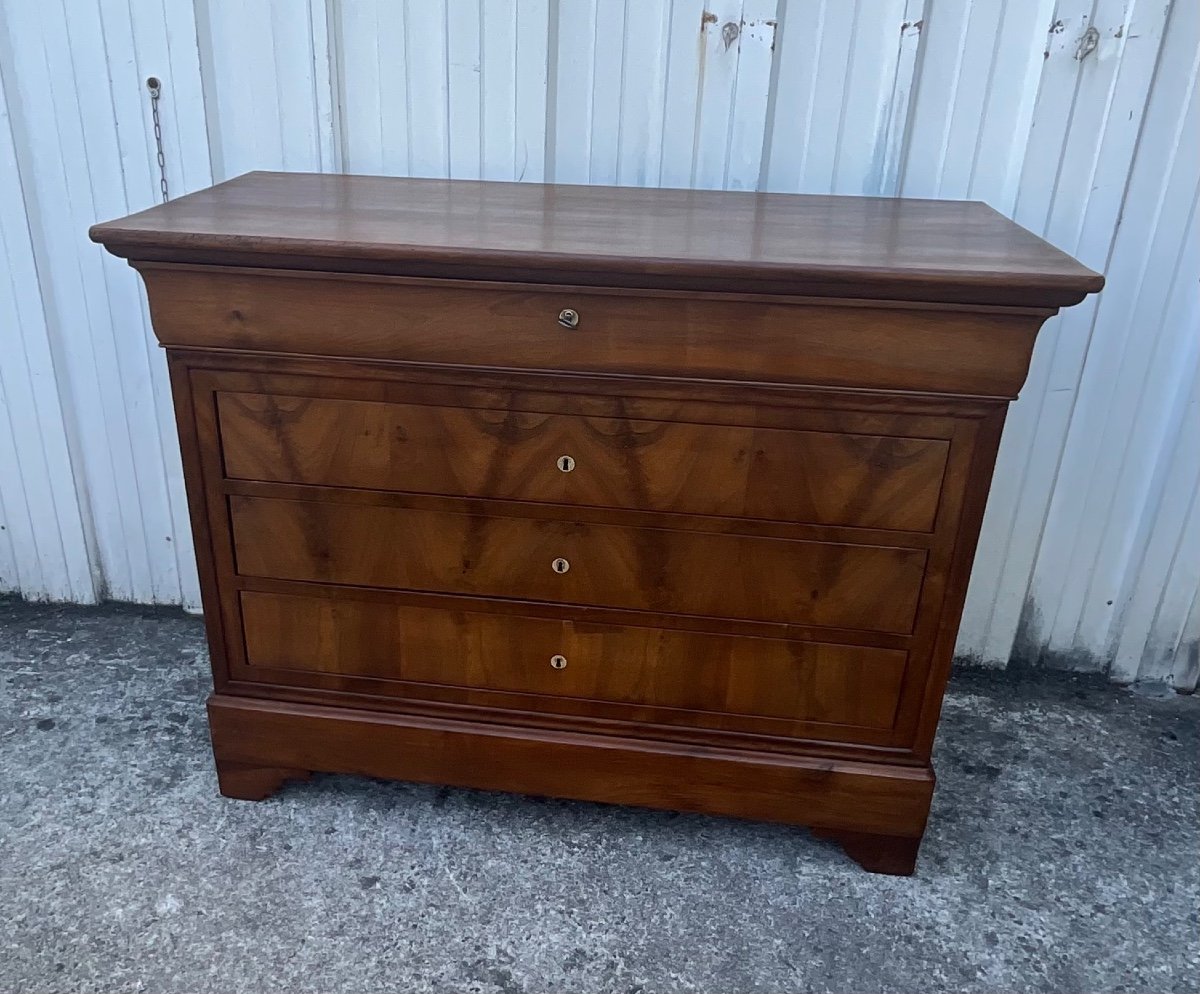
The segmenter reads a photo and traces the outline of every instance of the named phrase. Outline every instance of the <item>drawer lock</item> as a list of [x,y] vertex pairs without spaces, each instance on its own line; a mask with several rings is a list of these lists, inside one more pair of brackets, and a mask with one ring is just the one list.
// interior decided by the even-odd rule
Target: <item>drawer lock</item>
[[565,473],[571,472],[575,467],[575,460],[570,455],[563,455],[557,458],[557,466],[559,470]]
[[558,317],[559,324],[568,329],[574,329],[578,327],[580,320],[580,314],[574,309],[567,308],[560,311]]
[[566,657],[560,654],[556,654],[551,657],[550,662],[551,667],[557,670],[565,669],[567,662]]
[[564,574],[568,572],[571,567],[567,559],[559,557],[553,560],[551,565],[553,570],[557,573]]

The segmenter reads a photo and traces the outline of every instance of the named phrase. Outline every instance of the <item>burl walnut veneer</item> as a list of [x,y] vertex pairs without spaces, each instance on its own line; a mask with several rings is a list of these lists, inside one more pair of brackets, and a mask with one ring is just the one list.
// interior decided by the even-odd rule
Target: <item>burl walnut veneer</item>
[[92,230],[90,235],[143,274],[156,333],[168,353],[216,687],[208,708],[221,791],[255,800],[312,771],[342,772],[775,820],[813,827],[871,870],[911,874],[934,790],[930,754],[1005,410],[1023,383],[1037,330],[1049,316],[1102,287],[1102,278],[982,204],[255,173]]

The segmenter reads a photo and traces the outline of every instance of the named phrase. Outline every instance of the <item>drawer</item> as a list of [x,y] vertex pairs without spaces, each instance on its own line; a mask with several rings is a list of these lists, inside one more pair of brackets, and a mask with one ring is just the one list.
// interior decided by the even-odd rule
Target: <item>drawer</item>
[[[1033,341],[1045,313],[957,310],[918,305],[895,307],[864,301],[850,307],[816,301],[786,302],[647,295],[638,291],[610,293],[562,288],[472,285],[448,281],[420,283],[394,279],[215,267],[210,270],[151,266],[143,268],[156,334],[167,347],[238,349],[264,353],[374,359],[462,366],[877,388],[1013,397],[1024,380]],[[578,313],[578,325],[568,329],[558,322],[563,310]]]
[[929,532],[933,527],[949,445],[945,440],[803,430],[688,423],[237,392],[219,392],[217,402],[226,474],[239,479],[533,501]]
[[[891,728],[899,696],[907,654],[898,650],[597,624],[373,602],[340,595],[336,599],[246,591],[241,596],[247,662],[251,668],[356,677],[739,715]],[[399,696],[421,696],[418,688],[382,691]]]
[[272,578],[498,597],[909,634],[912,630],[926,559],[924,550],[803,541],[554,520],[545,520],[372,505],[233,496],[230,504],[237,568],[241,574]]

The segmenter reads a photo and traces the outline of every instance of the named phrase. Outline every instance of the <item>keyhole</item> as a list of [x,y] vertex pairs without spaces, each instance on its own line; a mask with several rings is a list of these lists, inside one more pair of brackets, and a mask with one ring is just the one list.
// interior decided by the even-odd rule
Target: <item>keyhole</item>
[[557,465],[560,470],[565,473],[571,472],[575,467],[575,460],[570,455],[563,455],[558,458]]
[[550,660],[550,664],[555,670],[560,670],[566,667],[567,663],[567,659],[562,654],[554,654]]
[[565,574],[570,568],[569,562],[564,558],[555,558],[552,563],[552,568],[556,573]]

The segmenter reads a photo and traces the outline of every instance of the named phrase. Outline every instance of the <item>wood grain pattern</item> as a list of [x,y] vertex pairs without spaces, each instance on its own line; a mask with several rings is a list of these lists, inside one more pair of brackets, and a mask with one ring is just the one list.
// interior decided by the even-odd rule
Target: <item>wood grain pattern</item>
[[273,770],[338,772],[750,818],[919,838],[925,827],[933,785],[933,773],[925,769],[677,745],[595,735],[526,729],[213,695],[207,706],[218,769],[230,763]]
[[340,357],[334,363],[327,357],[287,355],[171,347],[166,352],[186,362],[198,390],[263,393],[484,409],[513,409],[606,418],[637,417],[642,419],[789,429],[949,439],[963,419],[979,419],[1006,405],[1003,400],[985,397],[722,380],[600,376],[567,370],[554,373],[479,365],[440,366]]
[[[156,335],[164,345],[297,355],[331,355],[395,361],[648,376],[806,384],[977,395],[1013,398],[1024,383],[1034,338],[1048,311],[956,310],[875,305],[850,307],[817,301],[787,302],[697,294],[676,297],[618,294],[550,287],[515,287],[269,270],[215,270],[195,267],[142,265]],[[575,309],[581,316],[578,329],[566,330],[557,321],[562,309]]]
[[650,706],[889,728],[894,717],[906,656],[902,651],[796,641],[709,635],[668,629],[533,618],[466,610],[438,610],[357,600],[246,591],[241,596],[247,659],[252,667],[357,675],[393,681],[465,686],[545,696],[549,708],[557,698],[577,698]]
[[253,173],[90,230],[90,237],[128,258],[205,259],[227,265],[283,257],[296,267],[445,275],[450,271],[476,278],[527,280],[531,270],[553,281],[705,289],[728,283],[783,288],[783,292],[996,303],[1068,305],[1103,287],[1103,278],[982,203],[506,183],[307,174]]
[[[921,550],[779,540],[592,524],[576,520],[552,521],[388,507],[242,497],[229,498],[238,570],[244,575],[578,604],[593,604],[639,610],[800,623],[903,633],[912,629],[926,556]],[[567,572],[556,572],[553,564],[560,559],[568,563]]]
[[643,419],[566,416],[517,410],[473,409],[225,392],[217,397],[226,474],[243,479],[715,515],[917,531],[932,530],[949,446],[945,440],[652,421]]

